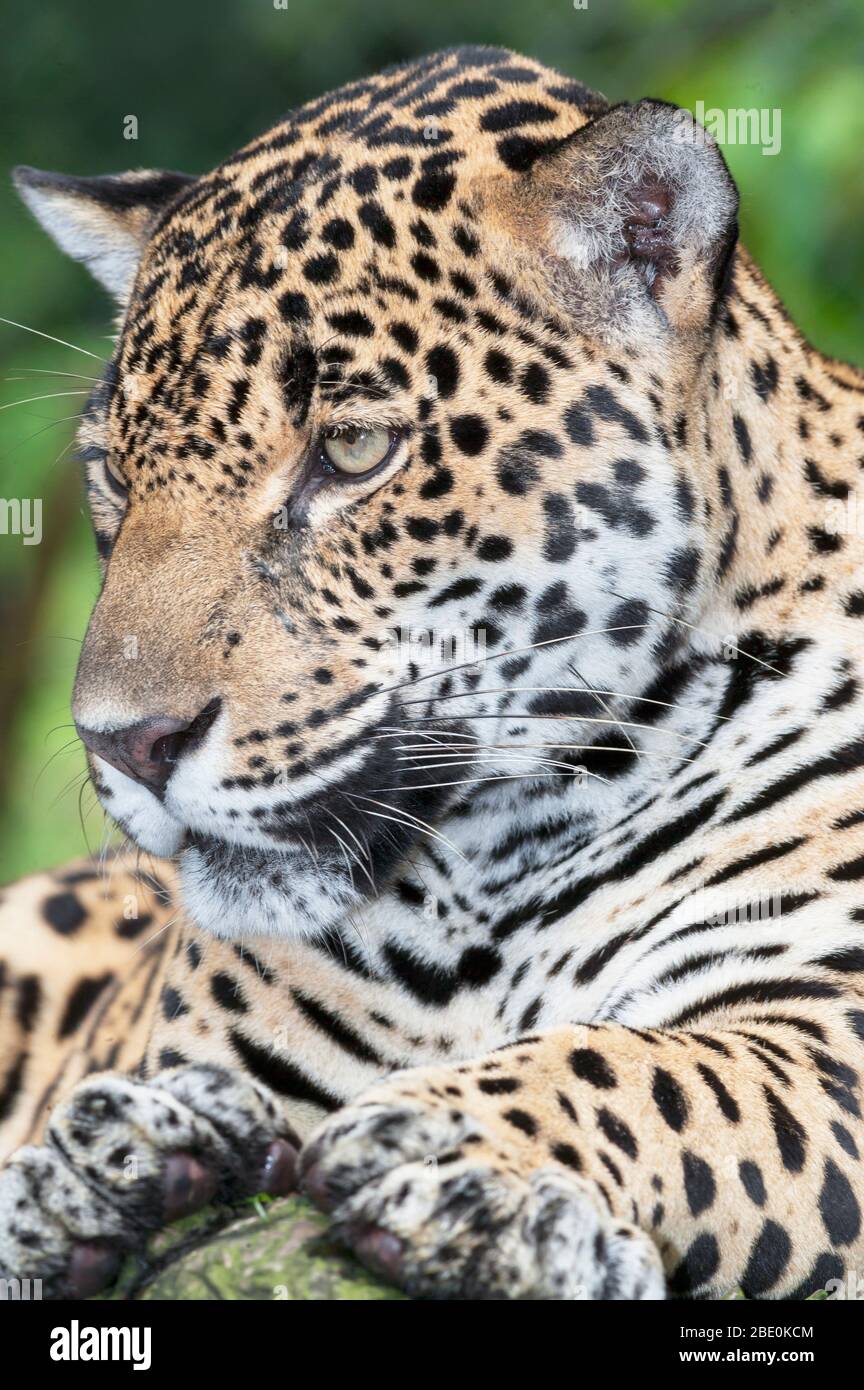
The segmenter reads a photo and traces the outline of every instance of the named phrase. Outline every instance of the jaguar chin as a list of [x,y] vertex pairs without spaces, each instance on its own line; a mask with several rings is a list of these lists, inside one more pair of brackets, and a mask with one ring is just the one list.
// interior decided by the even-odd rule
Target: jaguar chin
[[361,861],[342,863],[332,851],[316,851],[301,844],[283,851],[236,845],[190,833],[180,857],[180,875],[185,909],[199,927],[219,937],[240,941],[260,937],[285,939],[321,936],[342,921],[363,900]]

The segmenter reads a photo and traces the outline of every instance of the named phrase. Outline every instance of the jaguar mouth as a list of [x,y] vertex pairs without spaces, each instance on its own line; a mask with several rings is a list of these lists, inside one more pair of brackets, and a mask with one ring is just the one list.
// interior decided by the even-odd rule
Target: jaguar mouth
[[312,791],[301,785],[214,788],[214,768],[200,753],[179,766],[161,801],[108,765],[100,770],[99,787],[103,802],[128,836],[148,852],[178,860],[186,909],[200,928],[234,940],[259,935],[291,937],[330,927],[335,919],[383,892],[396,869],[418,840],[431,833],[454,795],[450,779],[423,750],[415,758],[401,757],[402,739],[390,735],[398,720],[391,714],[388,723],[336,741],[319,754],[319,769],[330,771],[334,762],[344,763],[329,782],[316,775],[319,785]]

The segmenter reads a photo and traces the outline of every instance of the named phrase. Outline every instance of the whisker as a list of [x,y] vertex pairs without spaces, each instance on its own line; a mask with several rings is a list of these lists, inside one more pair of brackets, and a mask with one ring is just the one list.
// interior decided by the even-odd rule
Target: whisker
[[373,386],[366,382],[359,380],[354,376],[339,378],[319,378],[317,385],[325,390],[325,394],[329,387],[331,391],[340,388],[352,387],[359,393],[381,399],[392,400],[392,391]]
[[551,714],[529,714],[516,711],[508,711],[506,717],[496,713],[474,713],[469,716],[409,716],[406,720],[406,724],[423,723],[439,724],[447,721],[462,722],[466,717],[472,720],[491,719],[498,721],[505,717],[515,721],[558,721],[606,726],[611,725],[645,730],[681,740],[702,747],[708,747],[707,743],[699,739],[675,730],[661,728],[635,721],[623,721],[612,719],[555,713]]
[[74,395],[89,395],[88,391],[84,388],[80,389],[49,393],[0,405],[0,410],[4,410],[23,405],[61,397],[66,397]]
[[132,953],[137,954],[176,924],[180,919],[182,915],[182,907],[173,917],[148,938]]
[[392,693],[411,688],[424,681],[451,675],[463,669],[475,669],[481,665],[508,658],[539,649],[597,635],[604,635],[616,632],[645,630],[650,624],[640,623],[584,630],[574,633],[542,640],[522,647],[513,648],[491,655],[487,655],[457,664],[446,665],[403,682],[387,687],[381,687],[375,691],[375,695]]
[[[430,788],[439,788],[509,780],[532,780],[543,777],[562,777],[564,773],[552,771],[553,772],[521,773],[507,774],[503,773],[498,776],[462,779],[438,783],[422,783],[415,787],[389,787],[376,789],[382,791],[419,790]],[[588,770],[587,775],[608,784],[610,779]]]
[[298,834],[297,837],[301,845],[305,850],[312,864],[317,867],[319,864],[319,858],[317,851],[313,850],[304,838]]
[[[352,914],[348,913],[346,917],[346,921],[351,928],[365,950],[368,950],[368,943],[362,929]],[[314,829],[312,825],[311,819],[308,813],[304,813],[304,818],[309,828],[312,839],[312,846],[311,850],[304,840],[301,839],[301,842],[313,858],[313,862],[317,867],[319,864],[319,856],[314,846]],[[356,893],[356,885],[354,881],[353,872],[349,866],[349,876],[353,887]],[[342,942],[342,948],[343,956],[347,966],[347,954],[344,942]],[[327,785],[325,779],[319,774],[313,774],[326,787]],[[342,844],[341,838],[332,829],[330,832]],[[334,819],[339,820],[332,811],[327,811]],[[359,868],[366,872],[362,864],[357,860]],[[377,889],[373,881],[373,890],[377,893]],[[343,848],[350,850],[349,845]],[[339,823],[344,824],[340,819]],[[347,831],[349,827],[344,827]]]
[[67,722],[54,726],[46,732],[42,743],[47,743],[48,739],[56,732],[68,729],[71,729],[75,727],[72,722]]
[[76,441],[74,436],[64,447],[56,457],[51,465],[52,469],[57,465],[68,451],[75,445]]
[[[99,871],[106,893],[110,893],[113,876],[121,857],[132,846],[129,837],[124,835],[118,844],[112,845],[111,839],[112,831],[112,823],[106,814],[103,821],[103,828],[102,845],[99,857]],[[106,867],[106,861],[109,853],[113,848],[113,860],[109,871]]]
[[[567,662],[568,668],[582,684],[583,689],[597,699],[608,715],[613,715],[613,711],[607,702],[600,697],[592,688],[572,662]],[[615,726],[620,728],[626,741],[634,753],[638,755],[640,751],[627,731],[626,723],[618,720]]]
[[[567,749],[573,751],[618,753],[629,756],[631,750],[614,745],[574,743],[551,743],[529,744],[519,743],[510,746],[521,748],[548,748]],[[681,756],[677,753],[659,750],[640,750],[644,757],[666,759],[674,757],[678,761],[694,763],[696,759]],[[449,751],[467,753],[471,751],[469,748],[459,747]],[[479,749],[496,749],[499,745],[478,745]],[[433,753],[419,753],[415,756],[436,757]],[[413,761],[412,756],[397,759],[397,761]],[[444,750],[440,756],[444,756],[448,750]],[[434,762],[427,765],[434,768]],[[561,764],[569,767],[571,764]]]
[[52,763],[56,758],[69,751],[79,744],[79,740],[77,736],[71,739],[50,755],[43,765],[33,783],[31,790],[31,796],[34,796],[37,788],[42,777]]
[[328,827],[328,832],[338,843],[347,867],[352,888],[356,894],[356,884],[354,880],[354,873],[353,868],[347,854],[347,847],[337,832]]
[[[381,686],[373,694],[378,695],[392,693],[411,688],[422,682],[453,674],[461,670],[474,669],[486,664],[566,642],[624,631],[643,631],[650,627],[648,623],[617,625],[592,629],[584,629],[579,632],[542,640],[522,647],[508,649],[492,655],[485,655],[465,662],[443,666],[417,676],[409,680],[388,686]],[[671,621],[676,622],[694,632],[716,639],[716,633],[648,605],[650,611]],[[732,646],[731,650],[782,677],[786,673],[737,646]],[[613,590],[601,591],[623,601],[625,597]]]
[[[395,761],[419,766],[418,759],[431,758],[433,760],[425,766],[432,767],[444,765],[442,761],[457,755],[467,761],[485,761],[491,765],[500,761],[511,760],[532,763],[538,761],[520,753],[512,753],[500,745],[479,743],[467,747],[463,745],[443,746],[437,751],[403,752]],[[565,744],[520,744],[514,746],[521,749],[567,748],[572,746]],[[573,764],[544,758],[540,760],[552,765],[572,768]],[[497,756],[485,758],[480,757],[474,758],[475,753],[479,755],[489,753]],[[571,745],[575,747],[585,747],[585,745]]]
[[[439,737],[421,730],[416,733],[397,730],[390,737],[422,737],[433,741],[416,745],[396,744],[395,751],[407,755],[396,760],[416,765],[418,758],[427,757],[436,760],[420,770],[428,770],[446,765],[442,760],[455,753],[465,755],[468,762],[492,764],[510,760],[509,749],[569,749],[575,751],[599,751],[625,753],[625,749],[596,744],[578,744],[550,741],[536,742],[482,743],[473,736],[459,731],[437,731]],[[675,758],[676,762],[693,763],[696,759],[683,757],[677,752],[640,749],[641,755],[648,758]],[[516,753],[512,758],[530,762],[536,766],[563,766],[573,771],[572,763],[563,764],[549,758],[521,759]],[[500,753],[494,760],[470,757],[474,751]],[[468,742],[452,744],[442,743],[441,738],[454,737]],[[651,782],[656,782],[658,778],[650,777]]]
[[[442,771],[451,768],[468,766],[495,769],[501,764],[526,764],[534,768],[552,769],[557,768],[576,778],[580,777],[583,772],[588,770],[575,765],[551,758],[530,758],[526,756],[514,755],[493,758],[473,756],[455,759],[450,755],[446,755],[441,761],[430,763],[416,763],[409,759],[403,760],[412,764],[408,771]],[[526,776],[531,775],[526,770]]]
[[[409,699],[405,699],[400,702],[403,708],[415,704],[431,704],[457,699],[463,699],[515,693],[545,693],[568,694],[574,693],[572,686],[515,686],[452,692],[441,695],[426,695]],[[688,713],[699,713],[697,707],[609,689],[601,689],[583,685],[584,693],[621,699],[631,702],[645,703]],[[730,716],[717,715],[725,722],[730,722]],[[508,711],[504,711],[500,717],[508,717]]]
[[[83,643],[84,638],[77,638],[60,634],[40,634],[32,638],[25,639],[21,642],[16,644],[16,649],[25,645],[29,645],[35,642],[45,640],[63,640],[75,643],[79,645]],[[58,728],[70,728],[75,726],[71,724],[60,725],[49,731],[49,734],[54,732]]]
[[[718,640],[718,634],[674,615],[646,604],[645,606],[652,612],[670,621],[714,640]],[[779,668],[755,656],[734,644],[728,643],[724,636],[724,645],[738,656],[748,657],[752,661],[779,676],[785,677],[785,673]],[[627,601],[624,596],[611,589],[602,591],[613,597]]]
[[75,350],[96,360],[104,363],[105,359],[90,351],[41,331],[0,316],[0,322],[26,331],[62,346]]
[[[79,821],[88,855],[92,858],[93,852],[88,838],[86,826],[86,817],[83,810],[82,801],[84,793],[89,783],[89,771],[79,790],[78,799],[78,811]],[[86,814],[90,814],[89,810]]]
[[476,736],[459,730],[445,729],[428,731],[421,729],[410,728],[410,730],[403,725],[381,725],[375,733],[368,736],[372,739],[378,740],[388,737],[405,737],[422,738],[435,741],[441,738],[458,738],[472,742],[476,741]]
[[[344,854],[348,853],[368,880],[373,892],[377,895],[377,886],[368,870],[357,855],[334,829],[327,827],[328,831],[338,842]],[[353,870],[347,860],[352,888],[356,891]]]
[[[315,842],[315,833],[313,824],[310,816],[308,812],[304,812],[303,817],[308,828],[311,844],[307,844],[305,840],[300,839],[315,868],[320,867],[320,857]],[[312,774],[315,776],[326,786],[324,779],[320,774]]]
[[77,414],[48,421],[35,431],[14,445],[4,455],[0,456],[0,462],[4,462],[18,450],[48,430],[64,423],[85,418],[83,413]]
[[79,790],[85,785],[90,773],[86,769],[73,775],[57,794],[48,807],[48,811],[52,810],[58,805],[61,800],[76,788],[80,784]]
[[[34,367],[10,367],[8,370],[27,374],[52,375],[86,380],[98,385],[103,384],[103,379],[86,374],[50,369],[42,369]],[[25,379],[22,377],[6,377],[6,381]]]
[[[345,793],[351,801],[358,799],[364,801],[369,801],[376,805],[385,806],[389,811],[394,811],[404,819],[396,820],[397,824],[409,825],[409,821],[414,822],[414,828],[419,827],[431,834],[464,861],[468,863],[465,855],[449,840],[425,821],[402,808],[393,807],[387,803],[379,802],[358,793]],[[394,820],[394,816],[381,816],[380,818],[388,820]],[[367,814],[375,816],[381,813],[367,812]]]
[[[346,833],[351,836],[358,848],[362,850],[363,846],[347,825],[333,812],[329,808],[325,808],[326,813],[339,824]],[[359,858],[355,855],[356,861],[361,870],[367,877],[374,892],[377,894],[378,889],[373,877],[369,870],[364,866]],[[370,868],[373,867],[367,844],[366,851],[369,860]]]

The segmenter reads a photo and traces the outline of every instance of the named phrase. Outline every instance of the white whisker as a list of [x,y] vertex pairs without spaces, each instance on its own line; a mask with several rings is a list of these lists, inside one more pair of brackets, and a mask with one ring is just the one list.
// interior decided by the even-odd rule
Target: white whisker
[[[674,615],[646,604],[645,606],[652,612],[691,631],[696,632],[713,640],[718,640],[718,634]],[[724,646],[737,656],[744,656],[766,669],[784,678],[785,673],[779,668],[772,665],[755,656],[734,644],[728,643],[724,635]],[[613,597],[627,601],[623,596],[612,590],[603,589],[603,592]]]
[[[697,707],[627,693],[621,691],[584,686],[581,691],[571,686],[521,686],[479,689],[468,692],[454,692],[442,695],[426,695],[400,701],[403,707],[415,704],[432,704],[457,699],[464,699],[515,693],[529,693],[533,694],[546,693],[563,694],[586,693],[597,696],[606,696],[641,703],[645,703],[688,713],[698,713]],[[725,722],[729,722],[729,716],[717,716]],[[504,711],[500,717],[507,717],[508,712]]]
[[553,714],[530,714],[509,710],[506,716],[494,713],[476,713],[469,716],[408,716],[405,724],[424,723],[438,724],[444,722],[449,718],[460,722],[467,718],[473,721],[481,719],[492,719],[498,721],[505,717],[514,721],[558,721],[607,726],[619,726],[645,730],[677,739],[706,748],[707,743],[699,739],[675,730],[660,728],[635,721],[625,721],[600,717],[590,717],[579,715]]
[[104,363],[105,359],[101,358],[96,354],[69,342],[4,317],[0,315],[0,322],[34,334],[62,346],[75,350],[96,360]]
[[[356,793],[345,793],[351,801],[356,800],[371,801],[374,805],[384,806],[391,811],[395,811],[401,819],[397,819],[393,816],[380,816],[380,818],[388,820],[396,820],[396,823],[411,828],[419,827],[431,834],[466,863],[468,862],[465,855],[454,844],[428,823],[402,808],[394,807],[390,805]],[[366,811],[366,815],[380,815],[380,813]],[[410,826],[411,821],[414,825]]]
[[32,367],[9,367],[10,371],[19,372],[25,375],[14,377],[5,377],[6,381],[14,381],[25,380],[29,374],[49,375],[86,380],[95,384],[102,384],[102,378],[92,376],[82,373],[77,373],[52,369],[43,369]]
[[24,398],[13,402],[0,405],[0,410],[4,410],[27,404],[39,402],[50,399],[75,395],[85,395],[89,394],[87,389],[81,389],[64,391],[60,392],[49,393],[29,398]]
[[[560,777],[566,775],[560,772],[545,772],[539,771],[535,773],[519,773],[509,774],[503,773],[497,776],[461,779],[452,781],[436,783],[422,783],[415,787],[388,787],[376,789],[382,791],[421,790],[511,780],[533,780],[544,777]],[[587,775],[600,781],[608,784],[610,779],[588,770]]]

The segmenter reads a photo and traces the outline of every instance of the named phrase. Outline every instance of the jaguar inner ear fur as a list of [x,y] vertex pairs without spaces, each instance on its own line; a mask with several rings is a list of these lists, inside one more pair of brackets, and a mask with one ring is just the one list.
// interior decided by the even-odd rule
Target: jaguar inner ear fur
[[[30,204],[57,238],[126,299],[116,349],[83,419],[79,441],[104,582],[83,645],[72,707],[102,804],[137,847],[161,857],[155,888],[141,871],[80,864],[12,888],[1,907],[0,1118],[13,1157],[0,1177],[0,1268],[69,1294],[88,1242],[122,1253],[177,1207],[165,1189],[191,1152],[197,1190],[256,1191],[275,1153],[302,1142],[301,1180],[352,1249],[411,1293],[438,1297],[651,1298],[676,1293],[802,1296],[861,1263],[864,803],[861,537],[848,520],[861,499],[864,377],[807,345],[737,239],[737,194],[718,150],[686,114],[655,100],[619,107],[526,57],[474,47],[436,54],[322,96],[201,177],[136,175],[110,187],[24,177]],[[134,1150],[139,1178],[116,1163]]]
[[714,139],[685,110],[655,101],[642,101],[633,106],[617,106],[571,136],[558,151],[535,167],[534,177],[548,192],[553,244],[561,257],[573,267],[571,298],[578,328],[596,339],[626,342],[629,337],[657,335],[664,326],[683,331],[703,329],[712,319],[724,289],[737,237],[738,193]]

